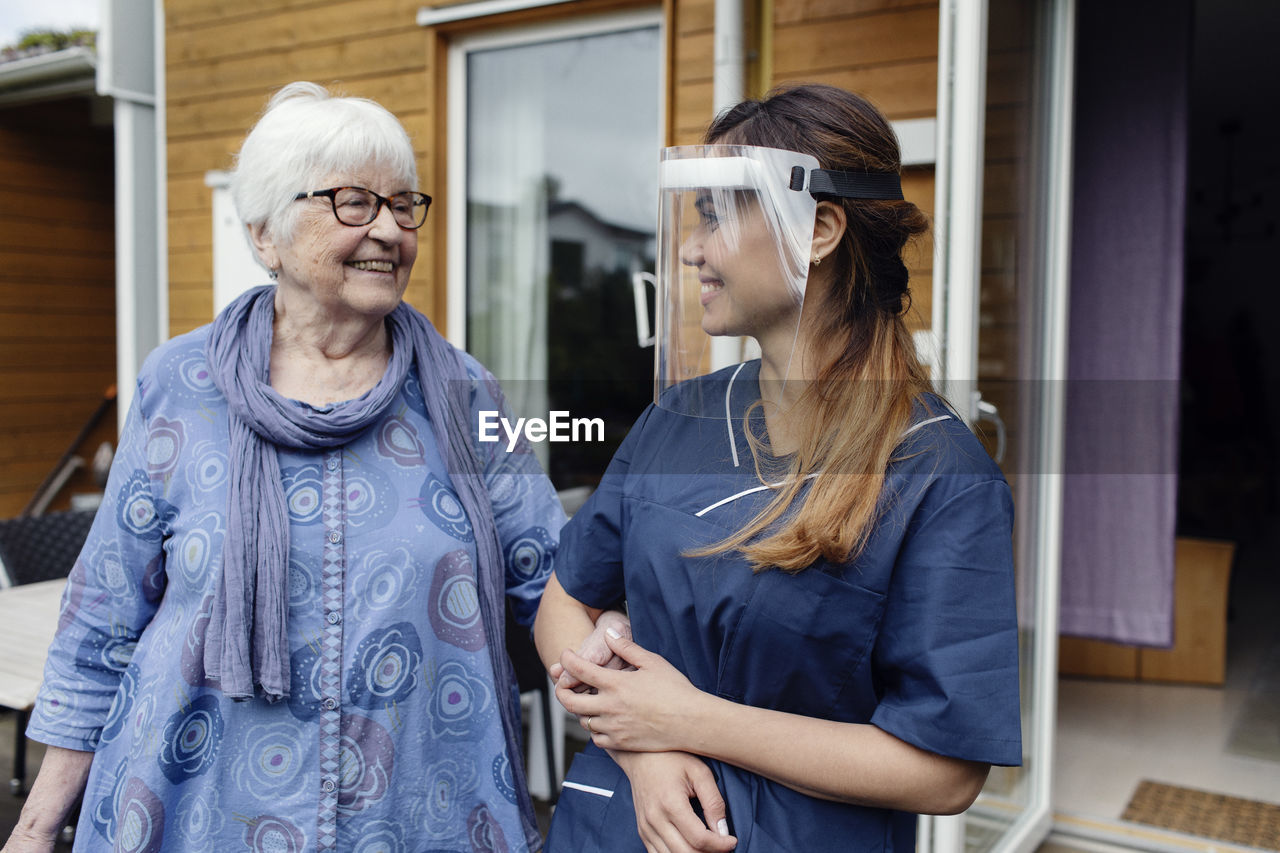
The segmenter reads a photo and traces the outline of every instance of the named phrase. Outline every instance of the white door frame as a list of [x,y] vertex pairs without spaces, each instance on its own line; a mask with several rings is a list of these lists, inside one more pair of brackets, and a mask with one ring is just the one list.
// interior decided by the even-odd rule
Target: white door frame
[[[1031,759],[1025,807],[990,853],[1030,853],[1045,839],[1052,825],[1052,782],[1057,683],[1057,639],[1062,508],[1062,469],[1067,353],[1074,75],[1075,0],[1050,0],[1046,10],[1040,85],[1043,112],[1036,117],[1040,186],[1036,187],[1038,256],[1035,263],[1041,285],[1038,325],[1025,331],[1038,343],[1029,382],[1041,420],[1033,455],[1039,476],[1024,479],[1034,511],[1031,533],[1018,557],[1036,567],[1034,600],[1028,615],[1034,628],[1032,699],[1034,712],[1023,735]],[[978,298],[980,279],[986,62],[987,0],[943,0],[940,6],[938,129],[933,320],[940,361],[936,376],[970,422],[977,419]],[[963,816],[921,818],[918,849],[931,853],[960,853],[964,848]]]

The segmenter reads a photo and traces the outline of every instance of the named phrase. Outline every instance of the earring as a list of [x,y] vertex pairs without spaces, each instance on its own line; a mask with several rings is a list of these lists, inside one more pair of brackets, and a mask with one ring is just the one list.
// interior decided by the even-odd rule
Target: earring
[[815,254],[812,259],[812,263],[815,267],[820,265],[822,259],[820,255]]
[[268,270],[269,277],[274,281],[278,279],[279,272],[279,268],[272,268]]

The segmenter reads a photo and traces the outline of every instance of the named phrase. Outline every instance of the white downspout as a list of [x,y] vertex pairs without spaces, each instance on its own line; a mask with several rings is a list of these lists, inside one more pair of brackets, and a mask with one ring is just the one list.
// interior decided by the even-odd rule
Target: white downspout
[[98,94],[113,99],[115,146],[117,398],[118,427],[122,429],[131,400],[139,367],[147,354],[167,336],[167,260],[165,256],[165,166],[162,109],[158,117],[157,76],[163,72],[163,36],[160,31],[163,0],[146,3],[103,0],[96,87]]
[[741,101],[745,95],[745,68],[743,0],[715,0],[714,13],[714,47],[713,110],[717,114]]
[[[715,0],[714,15],[713,114],[717,115],[743,100],[745,96],[745,65],[743,0]],[[748,339],[743,338],[716,336],[711,339],[711,367],[713,371],[740,362],[743,358],[743,348]]]

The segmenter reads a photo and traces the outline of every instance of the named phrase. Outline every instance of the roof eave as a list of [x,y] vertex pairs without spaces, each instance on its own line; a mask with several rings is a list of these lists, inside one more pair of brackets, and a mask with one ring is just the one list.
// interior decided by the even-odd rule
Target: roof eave
[[85,47],[73,47],[67,49],[0,63],[0,105],[81,95],[91,95],[95,93],[97,61],[94,51]]

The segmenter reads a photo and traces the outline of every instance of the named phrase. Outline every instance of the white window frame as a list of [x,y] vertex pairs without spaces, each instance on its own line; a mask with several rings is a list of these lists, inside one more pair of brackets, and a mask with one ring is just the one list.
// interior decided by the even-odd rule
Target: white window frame
[[[1050,0],[1045,9],[1047,32],[1042,123],[1047,137],[1036,142],[1044,161],[1042,193],[1043,215],[1037,261],[1044,303],[1038,326],[1028,331],[1039,343],[1035,358],[1041,394],[1035,402],[1043,424],[1034,453],[1044,475],[1036,478],[1031,503],[1035,512],[1028,544],[1016,557],[1039,567],[1035,577],[1032,701],[1036,710],[1023,737],[1035,764],[1029,769],[1028,801],[989,853],[1030,853],[1041,844],[1053,825],[1052,783],[1056,718],[1058,619],[1062,507],[1062,467],[1068,310],[1076,0]],[[976,406],[979,396],[966,393],[976,381],[981,245],[982,179],[985,103],[987,0],[944,0],[940,8],[939,77],[933,324],[941,358],[940,376],[954,400]],[[917,848],[924,853],[963,853],[964,815],[944,817],[921,817]]]
[[[665,21],[660,7],[506,28],[460,37],[451,43],[448,50],[446,132],[447,158],[446,185],[446,319],[450,343],[466,349],[467,325],[466,239],[467,205],[467,59],[471,52],[652,27],[658,27],[660,45],[664,43]],[[666,99],[666,59],[659,56],[659,139],[664,138],[668,105]],[[655,150],[652,167],[656,170],[659,153]]]

